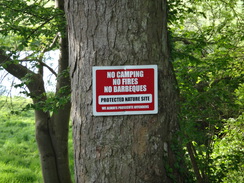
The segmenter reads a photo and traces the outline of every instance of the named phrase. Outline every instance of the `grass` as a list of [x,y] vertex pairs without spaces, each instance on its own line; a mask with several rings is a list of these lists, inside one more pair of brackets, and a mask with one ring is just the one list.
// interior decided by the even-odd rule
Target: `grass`
[[[11,101],[7,101],[7,97],[0,96],[0,101],[0,183],[41,183],[43,182],[38,151],[38,150],[35,138],[35,132],[34,111],[20,111],[31,100],[20,97],[14,97]],[[73,171],[72,145],[71,134],[70,136],[69,144],[70,148],[70,157],[71,161],[70,163],[71,171]]]

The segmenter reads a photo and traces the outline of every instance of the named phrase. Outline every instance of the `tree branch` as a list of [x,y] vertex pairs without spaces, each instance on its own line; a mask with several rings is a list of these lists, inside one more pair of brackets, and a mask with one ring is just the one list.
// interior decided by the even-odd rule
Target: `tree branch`
[[[182,37],[173,37],[172,39],[174,42],[179,41],[183,42],[185,45],[194,44],[195,44],[194,41],[199,41],[199,39],[186,38]],[[216,42],[206,41],[204,42],[207,44],[216,44]]]
[[39,59],[37,61],[41,64],[39,65],[44,66],[52,73],[57,77],[57,73],[50,67],[48,65],[41,61],[43,58],[44,53],[51,50],[54,46],[56,42],[57,42],[59,37],[60,37],[59,33],[57,33],[52,42],[48,47],[43,47],[45,48],[41,51]]
[[37,74],[30,70],[26,67],[20,64],[14,63],[13,60],[11,60],[10,56],[6,55],[4,51],[2,50],[0,50],[0,63],[4,69],[14,76],[15,77],[22,81],[24,77],[29,76],[31,81],[25,82],[25,84],[28,88],[30,91],[32,96],[37,96],[45,92],[43,79],[41,75]]
[[39,60],[38,62],[41,63],[39,64],[45,67],[53,74],[57,77],[57,73],[49,66],[43,62]]
[[17,60],[21,62],[26,61],[38,61],[36,62],[40,63],[40,65],[45,67],[53,74],[57,77],[57,74],[54,69],[53,69],[49,66],[40,60],[44,59],[43,58],[44,53],[51,50],[57,42],[59,37],[60,37],[60,35],[58,32],[49,46],[44,48],[41,52],[40,57],[37,59],[30,59],[28,58],[32,56],[36,53],[34,52],[32,52],[32,53],[28,55],[24,58],[20,60]]
[[42,49],[41,53],[43,54],[48,51],[49,51],[54,47],[57,42],[59,37],[60,37],[60,33],[57,33],[50,45],[46,47],[43,48],[45,49]]
[[4,51],[0,50],[0,63],[3,67],[6,70],[11,74],[21,80],[25,75],[29,73],[31,74],[35,74],[35,73],[31,71],[26,67],[20,64],[15,64],[8,55],[6,55]]
[[192,142],[188,142],[186,146],[189,154],[192,165],[195,175],[197,179],[197,181],[198,183],[202,183],[204,182],[202,176],[200,172],[200,169],[199,168],[194,154],[196,153],[194,152]]

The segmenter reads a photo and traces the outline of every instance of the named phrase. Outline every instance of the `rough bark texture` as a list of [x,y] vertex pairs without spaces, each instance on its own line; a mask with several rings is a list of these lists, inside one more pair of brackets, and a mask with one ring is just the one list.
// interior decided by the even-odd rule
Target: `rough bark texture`
[[[166,14],[166,1],[158,0],[122,0],[118,1],[112,0],[67,0],[65,5],[68,23],[70,58],[70,65],[72,96],[72,104],[73,134],[75,153],[75,178],[77,183],[164,183],[173,182],[172,176],[174,176],[176,182],[181,182],[181,178],[173,165],[175,161],[173,153],[170,147],[173,135],[177,128],[177,114],[178,110],[176,105],[177,97],[177,91],[175,87],[175,80],[169,59],[169,55],[167,43]],[[156,115],[137,115],[125,116],[93,117],[92,112],[92,66],[135,65],[145,65],[148,64],[154,64],[158,65],[159,71],[159,113]],[[166,167],[172,168],[173,171],[171,175],[167,172]]]
[[[69,168],[68,145],[68,138],[70,110],[70,103],[67,103],[62,107],[55,112],[50,116],[50,112],[45,112],[42,110],[35,110],[36,132],[36,137],[39,150],[40,154],[42,168],[43,178],[45,183],[68,183],[72,182],[70,173]],[[59,73],[61,73],[68,68],[68,60],[67,38],[62,38],[61,43],[61,53],[59,61]],[[62,87],[70,85],[69,79],[61,76],[58,77],[57,84],[57,94]],[[45,94],[44,84],[41,84],[42,87],[38,95],[34,94],[34,104],[37,104],[41,101],[45,102],[46,98],[44,96],[41,100],[38,96]],[[37,89],[35,86],[32,90],[28,87],[31,92]],[[60,98],[63,96],[59,94]],[[63,43],[64,40],[67,43]],[[36,100],[35,96],[37,96]]]
[[[51,123],[49,123],[50,132],[56,159],[57,163],[56,168],[58,172],[59,182],[60,183],[71,183],[71,177],[69,169],[68,143],[69,122],[70,116],[70,112],[71,106],[70,102],[69,102],[65,104],[65,105],[58,109],[58,111],[54,112],[51,118]],[[58,66],[59,66],[58,72],[60,75],[58,76],[56,88],[56,93],[57,93],[59,97],[67,97],[64,95],[69,95],[70,91],[70,82],[69,77],[63,75],[63,72],[67,72],[68,66],[68,40],[66,35],[62,35],[64,36],[61,38],[60,47],[60,57]],[[63,89],[64,86],[68,91],[64,92],[59,93],[61,92],[59,91]]]
[[[68,101],[66,104],[53,113],[51,119],[51,123],[49,123],[49,128],[50,132],[56,159],[57,163],[56,166],[57,172],[58,170],[59,183],[71,183],[71,176],[69,168],[68,142],[69,127],[70,113],[71,105]],[[60,54],[58,64],[58,74],[56,88],[56,95],[60,97],[67,97],[70,93],[70,78],[63,73],[67,71],[69,64],[69,56],[68,41],[68,37],[66,27],[64,27],[64,31],[61,33],[60,42],[60,48],[59,46]],[[56,4],[56,8],[58,8],[64,12],[64,0],[55,0]],[[67,91],[61,91],[65,87]]]

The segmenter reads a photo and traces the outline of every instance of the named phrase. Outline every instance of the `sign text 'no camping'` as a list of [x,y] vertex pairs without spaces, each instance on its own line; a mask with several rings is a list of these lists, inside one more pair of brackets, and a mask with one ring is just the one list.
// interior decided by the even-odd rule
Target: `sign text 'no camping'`
[[158,112],[158,82],[157,65],[140,65],[138,66],[97,66],[93,67],[93,113],[95,116],[118,115],[141,114],[154,114]]

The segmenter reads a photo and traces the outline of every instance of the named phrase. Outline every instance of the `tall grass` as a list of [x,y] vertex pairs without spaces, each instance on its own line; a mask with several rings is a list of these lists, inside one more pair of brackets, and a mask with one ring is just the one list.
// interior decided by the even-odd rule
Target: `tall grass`
[[[24,106],[31,102],[31,100],[25,98],[19,97],[15,97],[10,100],[9,98],[1,96],[0,99],[0,183],[41,183],[43,182],[38,151],[35,136],[34,110],[23,111],[22,110]],[[73,176],[73,162],[72,153],[73,155],[71,136],[69,142],[70,149],[70,153],[69,151],[71,161],[70,163],[72,174]]]

